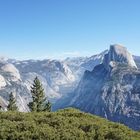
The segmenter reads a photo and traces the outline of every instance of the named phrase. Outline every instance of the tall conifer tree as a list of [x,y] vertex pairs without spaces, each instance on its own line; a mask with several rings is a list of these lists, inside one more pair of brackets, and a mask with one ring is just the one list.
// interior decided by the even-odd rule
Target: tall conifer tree
[[45,98],[45,93],[42,85],[37,76],[34,80],[34,82],[32,86],[31,86],[32,102],[31,101],[28,105],[30,109],[30,111],[38,112],[45,111],[51,111],[51,105],[49,101],[48,102],[46,96]]

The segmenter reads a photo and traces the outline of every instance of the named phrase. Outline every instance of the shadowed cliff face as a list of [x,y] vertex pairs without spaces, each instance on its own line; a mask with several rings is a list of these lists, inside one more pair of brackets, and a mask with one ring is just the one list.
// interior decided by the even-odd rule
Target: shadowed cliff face
[[140,128],[140,124],[139,120],[140,114],[140,72],[137,68],[132,56],[125,48],[118,45],[114,45],[116,46],[111,46],[109,51],[108,54],[104,57],[104,61],[103,64],[101,64],[95,67],[93,71],[86,71],[83,77],[75,91],[73,99],[70,102],[69,106],[73,106],[82,110],[88,112],[107,118],[111,120],[123,123],[134,129],[139,130]]

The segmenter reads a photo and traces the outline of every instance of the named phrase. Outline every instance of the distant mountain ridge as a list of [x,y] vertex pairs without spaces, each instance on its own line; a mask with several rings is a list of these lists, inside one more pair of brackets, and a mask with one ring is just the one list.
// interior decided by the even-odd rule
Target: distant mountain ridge
[[21,112],[22,111],[28,111],[27,103],[31,100],[30,89],[31,84],[32,84],[35,77],[38,76],[40,80],[41,80],[45,90],[46,94],[49,98],[53,104],[59,99],[69,92],[73,92],[73,91],[78,84],[85,70],[89,70],[93,68],[102,61],[103,57],[103,55],[107,52],[103,52],[103,53],[87,58],[89,57],[68,58],[64,60],[61,61],[57,60],[48,60],[50,59],[42,60],[30,60],[20,61],[12,59],[4,58],[2,57],[0,60],[0,95],[1,99],[0,100],[0,104],[4,105],[5,107],[7,104],[8,96],[11,92],[15,92],[16,94],[17,100],[17,104]]

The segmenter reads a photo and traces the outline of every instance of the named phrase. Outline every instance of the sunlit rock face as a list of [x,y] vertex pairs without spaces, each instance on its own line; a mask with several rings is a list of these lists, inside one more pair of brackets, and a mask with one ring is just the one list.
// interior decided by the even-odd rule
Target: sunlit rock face
[[137,68],[136,64],[131,54],[128,52],[126,48],[120,45],[114,44],[116,45],[111,45],[108,54],[105,55],[103,64],[104,64],[107,69],[111,68],[109,67],[113,65],[110,65],[114,63],[113,62],[117,63],[126,64],[131,67],[134,68],[138,69]]
[[3,76],[1,74],[0,76],[0,89],[6,86],[6,82]]
[[7,75],[9,74],[9,79],[13,81],[16,81],[21,80],[19,71],[18,70],[13,64],[7,63],[9,64],[4,64],[3,67],[2,65],[0,69],[4,72],[8,74]]

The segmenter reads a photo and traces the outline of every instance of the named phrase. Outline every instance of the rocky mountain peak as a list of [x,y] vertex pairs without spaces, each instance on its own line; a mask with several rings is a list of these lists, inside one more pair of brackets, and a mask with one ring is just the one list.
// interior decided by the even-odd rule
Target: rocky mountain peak
[[121,45],[115,44],[116,45],[111,45],[108,54],[105,55],[103,63],[106,68],[109,69],[110,67],[111,65],[111,67],[115,65],[115,63],[122,63],[126,64],[131,67],[133,68],[137,68],[137,67],[134,60],[132,55],[128,52],[127,48]]

